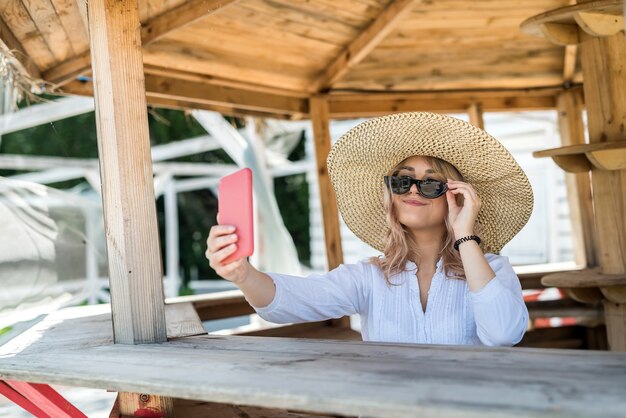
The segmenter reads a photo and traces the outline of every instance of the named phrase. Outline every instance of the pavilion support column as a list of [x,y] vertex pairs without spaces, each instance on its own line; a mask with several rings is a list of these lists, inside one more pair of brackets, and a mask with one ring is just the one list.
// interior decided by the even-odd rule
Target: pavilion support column
[[[106,241],[108,258],[114,343],[137,344],[163,342],[167,340],[159,240],[158,234],[149,138],[139,19],[137,9],[137,0],[89,0],[88,9],[92,70],[94,78],[95,105]],[[120,393],[120,414],[134,416],[146,411],[171,416],[172,404],[171,399],[154,396]]]
[[[626,141],[626,43],[626,37],[621,33],[605,37],[591,37],[579,29],[582,70],[583,68],[585,102],[587,108],[589,137],[590,143]],[[591,174],[597,239],[597,257],[602,274],[626,274],[626,170],[602,170],[593,166]],[[626,286],[611,286],[600,289],[604,296],[609,347],[614,351],[626,351]]]
[[[565,173],[565,176],[573,235],[573,244],[575,263],[589,267],[597,266],[595,253],[596,243],[590,178],[589,171],[580,173]],[[558,122],[562,146],[576,145],[585,143],[584,127],[582,115],[583,107],[583,98],[581,89],[571,89],[563,92],[557,97]]]
[[482,103],[473,103],[468,109],[469,120],[471,124],[481,129],[485,129],[484,128],[483,108]]
[[[329,127],[329,107],[327,99],[315,96],[310,99],[310,115],[313,128],[316,159],[316,164],[322,212],[322,218],[326,248],[328,270],[332,270],[343,263],[343,256],[341,240],[339,215],[336,203],[336,197],[329,177],[326,159],[331,148],[331,141]],[[345,318],[334,321],[335,325],[350,327],[349,318]]]

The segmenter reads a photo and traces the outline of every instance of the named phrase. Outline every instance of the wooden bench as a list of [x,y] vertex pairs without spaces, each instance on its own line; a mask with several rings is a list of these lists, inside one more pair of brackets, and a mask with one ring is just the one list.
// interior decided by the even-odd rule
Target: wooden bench
[[[599,417],[622,416],[626,406],[626,353],[586,351],[395,344],[305,339],[202,335],[190,336],[171,335],[167,343],[139,345],[112,344],[112,323],[108,305],[64,309],[56,312],[0,349],[0,379],[89,387],[124,392],[145,393],[201,401],[309,411],[321,413],[394,417],[463,415],[467,417],[544,416],[574,416]],[[194,332],[178,315],[170,313],[169,317],[178,318],[176,325],[168,322],[168,331]]]

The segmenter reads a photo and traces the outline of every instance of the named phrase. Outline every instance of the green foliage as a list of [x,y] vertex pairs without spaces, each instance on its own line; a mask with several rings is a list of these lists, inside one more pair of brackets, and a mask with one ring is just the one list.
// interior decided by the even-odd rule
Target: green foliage
[[[55,156],[78,158],[97,158],[98,151],[94,113],[92,112],[6,135],[0,140],[0,153],[13,154]],[[217,275],[210,267],[204,255],[206,248],[206,238],[211,227],[216,223],[217,200],[210,190],[200,190],[191,192],[180,193],[178,197],[179,219],[180,266],[183,277],[183,289],[190,291],[186,286],[190,278],[218,279]],[[275,179],[274,183],[277,201],[288,229],[294,239],[301,262],[310,265],[308,201],[308,190],[305,174]],[[182,111],[162,109],[151,109],[148,115],[151,145],[159,145],[206,134],[205,130],[188,114]],[[179,158],[176,162],[233,163],[223,149]],[[164,260],[165,227],[163,198],[157,200],[157,211],[162,255]],[[304,141],[302,140],[288,158],[293,161],[304,158]],[[84,181],[80,179],[51,185],[61,189],[72,187]],[[0,175],[7,176],[18,174],[16,170],[0,170]],[[238,119],[229,119],[236,127],[241,127],[242,121]]]

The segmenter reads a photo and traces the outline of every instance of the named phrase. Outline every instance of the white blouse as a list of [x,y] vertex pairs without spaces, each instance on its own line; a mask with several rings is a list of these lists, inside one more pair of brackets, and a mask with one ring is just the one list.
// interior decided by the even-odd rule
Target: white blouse
[[486,258],[496,275],[487,285],[475,292],[468,291],[467,281],[444,277],[440,258],[428,293],[426,313],[422,309],[415,264],[408,261],[405,271],[390,278],[391,282],[399,286],[388,286],[380,268],[364,260],[356,264],[343,264],[326,274],[314,274],[304,277],[273,273],[267,273],[275,283],[276,291],[273,301],[265,307],[253,307],[263,319],[277,324],[317,321],[357,314],[361,315],[361,333],[364,341],[439,344],[512,346],[521,340],[527,327],[529,316],[523,299],[521,285],[507,257],[486,253]]

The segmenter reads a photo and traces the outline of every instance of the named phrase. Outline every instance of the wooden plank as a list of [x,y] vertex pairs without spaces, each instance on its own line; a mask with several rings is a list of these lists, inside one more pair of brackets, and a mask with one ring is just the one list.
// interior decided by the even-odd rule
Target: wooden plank
[[232,51],[227,52],[205,48],[202,44],[197,44],[190,48],[188,43],[170,40],[168,36],[144,49],[144,63],[184,71],[191,71],[202,74],[241,81],[249,82],[253,81],[261,85],[292,90],[305,91],[308,85],[308,78],[313,75],[312,71],[298,66],[265,60],[256,60],[252,61],[247,57],[238,55]]
[[324,229],[324,233],[327,257],[327,267],[330,271],[343,263],[343,256],[341,240],[338,209],[336,203],[336,197],[329,178],[327,164],[326,160],[331,147],[331,143],[329,127],[329,105],[327,99],[320,97],[312,97],[310,101],[310,106],[311,120],[313,127],[315,151],[316,156],[318,179]]
[[440,416],[488,417],[554,417],[556,411],[566,417],[619,417],[626,406],[623,389],[626,385],[626,353],[499,347],[423,345],[258,337],[201,336],[182,338],[160,344],[129,345],[111,344],[110,317],[106,314],[85,316],[93,307],[60,310],[0,349],[0,379],[26,380],[139,393],[150,393],[200,401],[231,403],[264,407],[298,409],[334,414],[397,417]]
[[572,83],[573,81],[576,68],[578,50],[576,45],[567,45],[564,49],[563,79],[565,83]]
[[169,10],[151,19],[143,25],[141,30],[142,44],[147,45],[156,41],[167,34],[175,30],[183,28],[231,5],[235,4],[240,0],[191,0],[183,3],[178,7]]
[[174,69],[146,64],[144,64],[144,73],[154,75],[198,82],[214,85],[236,88],[248,91],[267,93],[273,95],[301,98],[308,98],[309,94],[304,91],[290,90],[282,88],[261,85],[251,82],[241,81],[223,78]]
[[[444,93],[431,95],[427,94],[409,94],[398,92],[396,97],[385,95],[378,99],[371,95],[352,95],[350,99],[343,99],[339,100],[333,95],[329,95],[329,106],[330,116],[334,119],[341,119],[378,116],[398,112],[423,111],[429,111],[445,113],[464,113],[476,99],[475,91],[465,93],[466,97],[455,97],[452,92],[451,96],[447,99]],[[513,92],[510,97],[489,97],[485,95],[478,95],[485,111],[537,110],[540,109],[553,109],[556,103],[555,96],[526,96],[516,97]]]
[[[153,18],[144,23],[142,29],[142,43],[144,47],[173,31],[208,16],[238,0],[196,0],[189,1],[174,9]],[[89,71],[90,67],[90,55],[87,53],[72,58],[45,72],[43,75],[46,80],[54,84],[62,85]]]
[[59,18],[57,15],[54,7],[49,0],[21,0],[32,19],[34,24],[48,46],[54,57],[57,62],[61,62],[72,56],[75,52]]
[[[369,92],[378,91],[384,92],[397,91],[401,92],[421,90],[428,91],[482,90],[517,89],[555,87],[563,85],[560,65],[558,70],[545,70],[521,73],[513,71],[501,73],[496,65],[487,71],[486,67],[476,69],[469,73],[457,73],[449,76],[409,73],[405,75],[395,77],[390,75],[382,78],[377,77],[373,78],[357,72],[354,68],[346,77],[335,84],[333,90],[340,90]],[[450,61],[442,63],[441,69],[450,65]],[[461,60],[456,64],[460,67],[465,67]]]
[[626,274],[608,274],[600,272],[599,269],[586,269],[567,272],[550,273],[542,278],[542,283],[547,286],[567,288],[602,287],[626,285]]
[[327,66],[325,71],[311,84],[310,91],[319,92],[327,90],[352,67],[364,59],[370,51],[374,49],[398,24],[402,18],[408,14],[414,4],[414,0],[392,0],[375,20],[362,32]]
[[468,111],[470,122],[473,125],[481,129],[484,129],[483,108],[482,103],[474,103],[468,107]]
[[166,307],[171,305],[191,303],[202,321],[226,318],[252,314],[256,312],[249,304],[240,290],[227,291],[207,294],[194,295],[171,298],[166,299]]
[[141,48],[136,2],[119,3],[113,0],[92,0],[89,9],[90,40],[95,81],[96,116],[106,236],[113,315],[115,343],[133,344],[166,341],[166,328],[163,301],[162,275],[154,193],[144,83],[142,75]]
[[[608,142],[620,143],[626,148],[626,137],[621,126],[626,126],[626,98],[621,92],[626,90],[626,73],[621,69],[626,58],[626,38],[622,35],[618,34],[611,37],[597,38],[585,37],[580,46],[581,52],[581,62],[585,79],[584,90],[588,119],[589,143],[599,146]],[[599,264],[604,274],[626,274],[626,220],[624,216],[626,212],[626,169],[610,171],[592,168],[592,186],[598,247],[597,252]],[[622,328],[622,333],[626,333],[626,328]],[[626,350],[626,345],[621,349]]]
[[525,302],[531,319],[539,318],[568,317],[579,317],[591,318],[600,320],[604,320],[604,312],[602,304],[589,305],[577,302],[571,299],[560,299],[556,300],[542,301]]
[[[327,267],[330,271],[343,263],[343,255],[340,230],[339,215],[334,191],[330,181],[326,160],[331,147],[329,109],[327,98],[316,96],[311,98],[309,102],[311,121],[313,130],[319,190],[322,210],[322,219],[324,230],[324,236],[326,247]],[[349,316],[331,321],[332,325],[342,328],[350,328]]]
[[32,78],[40,78],[41,75],[39,70],[20,42],[15,36],[0,16],[0,50],[5,56],[9,57],[17,68],[22,72]]
[[307,100],[291,97],[285,97],[252,91],[244,91],[230,87],[213,85],[205,83],[200,83],[187,80],[179,80],[153,75],[146,75],[146,90],[149,95],[155,97],[160,97],[213,104],[235,104],[240,108],[261,111],[294,114],[298,113],[303,114],[307,113]]
[[[521,24],[521,30],[532,35],[541,35],[542,25],[549,24],[578,26],[576,19],[577,15],[581,13],[590,12],[615,16],[621,15],[623,11],[622,0],[592,0],[588,1],[578,2],[577,4],[554,9],[540,14],[527,19]],[[572,39],[571,43],[577,43],[579,40]],[[624,30],[622,28],[617,30]]]
[[242,405],[234,405],[210,402],[176,399],[174,402],[174,408],[176,412],[176,416],[187,418],[222,418],[227,417],[264,418],[335,418],[334,416],[322,415],[290,409],[286,410],[274,408],[265,408]]
[[207,333],[205,329],[203,328],[202,323],[192,303],[184,303],[166,304],[165,308],[166,326],[167,338],[177,338],[195,335],[202,335]]
[[[590,179],[588,171],[578,174],[566,173],[565,175],[572,229],[574,257],[577,264],[591,267],[596,265],[595,249],[597,244],[595,233]],[[583,118],[583,99],[581,90],[567,90],[558,96],[557,101],[558,122],[562,147],[585,143]]]
[[[272,112],[256,111],[248,109],[242,109],[235,105],[227,104],[214,105],[209,103],[169,98],[151,96],[147,94],[147,102],[150,106],[182,110],[189,109],[196,109],[216,111],[225,115],[242,117],[249,116],[254,116],[270,118],[292,120],[302,119],[302,116],[296,114],[276,113]],[[93,90],[91,82],[73,81],[62,86],[62,91],[57,91],[58,94],[65,95],[77,95],[88,96],[93,95]]]
[[606,300],[604,301],[605,313],[605,318],[607,329],[607,333],[609,349],[615,351],[624,351],[624,347],[626,347],[626,333],[624,333],[624,329],[626,329],[626,304],[623,303],[619,304]]
[[56,11],[56,13],[67,36],[71,44],[72,49],[75,54],[81,53],[89,49],[89,40],[87,28],[82,18],[79,3],[81,1],[71,0],[50,0]]
[[44,40],[38,31],[28,12],[25,8],[21,0],[8,0],[4,1],[0,1],[0,15],[16,39],[20,41],[22,46],[26,52],[40,71],[47,69],[55,63],[55,58]]

